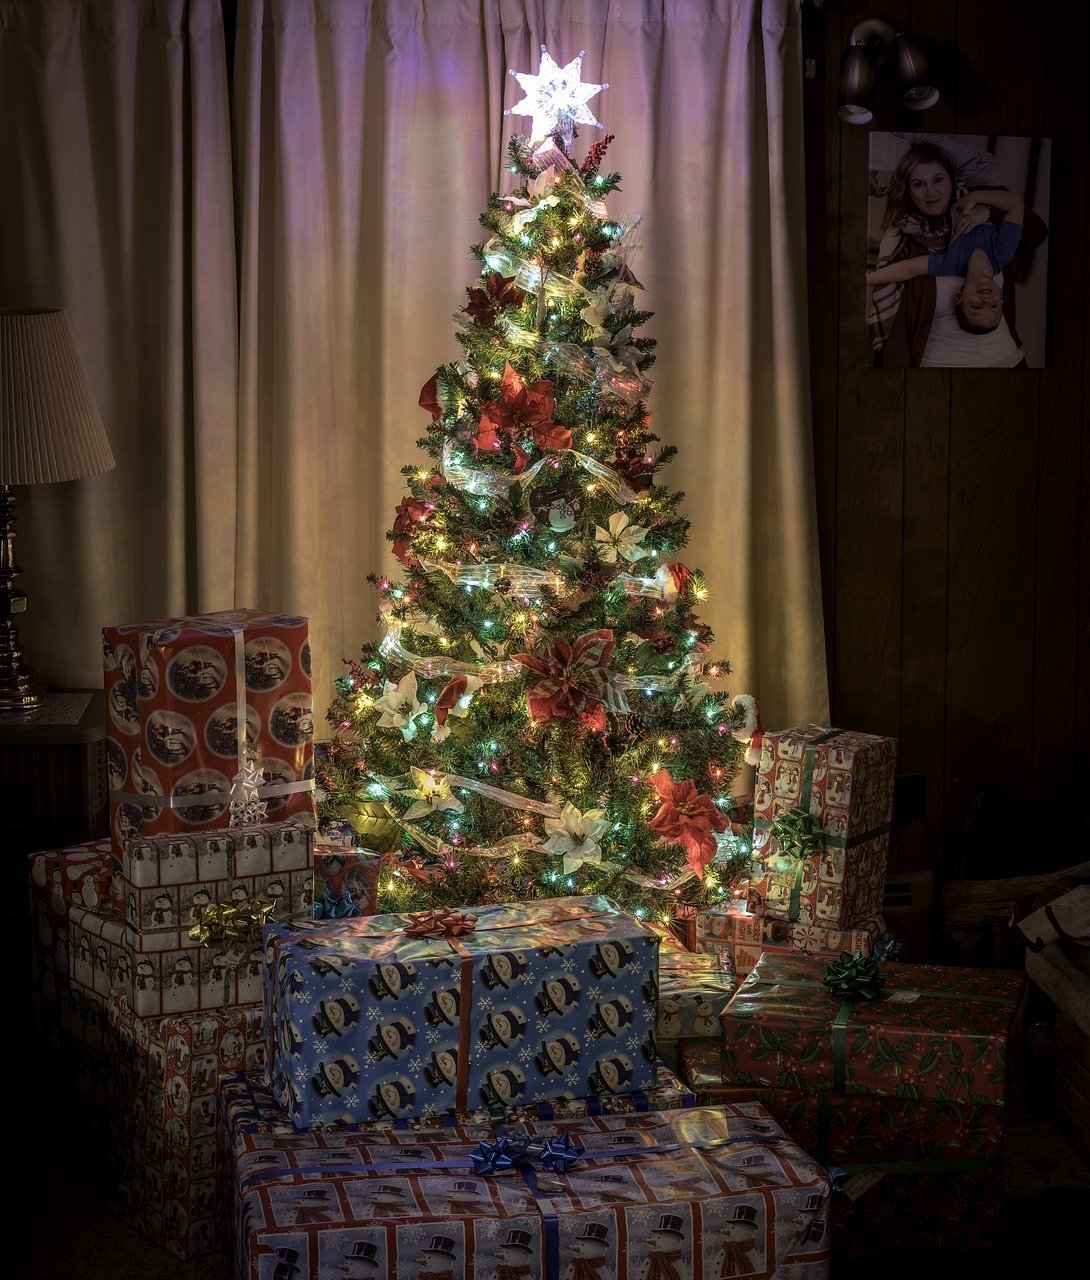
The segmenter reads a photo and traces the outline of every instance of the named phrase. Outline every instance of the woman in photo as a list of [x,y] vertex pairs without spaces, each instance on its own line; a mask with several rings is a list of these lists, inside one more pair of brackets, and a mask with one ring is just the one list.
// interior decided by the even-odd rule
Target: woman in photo
[[[973,342],[974,335],[958,325],[955,298],[964,293],[965,277],[921,275],[905,281],[887,280],[868,288],[868,363],[894,368],[940,365],[947,367],[1015,366],[1024,362],[1015,324],[1015,283],[1024,276],[1029,252],[1046,239],[1047,226],[1030,208],[1025,210],[1019,249],[995,279],[1002,296],[1002,319],[989,343]],[[1004,214],[981,199],[975,202],[963,200],[967,194],[1005,188],[994,156],[949,135],[907,135],[910,145],[891,175],[872,174],[872,192],[886,196],[883,236],[875,268],[877,272],[897,262],[948,250],[956,235],[967,233],[990,218],[1001,220]]]

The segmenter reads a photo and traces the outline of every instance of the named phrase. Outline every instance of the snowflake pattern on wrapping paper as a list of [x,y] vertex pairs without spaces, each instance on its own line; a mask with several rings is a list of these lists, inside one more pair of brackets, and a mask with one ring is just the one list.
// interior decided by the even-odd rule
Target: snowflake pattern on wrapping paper
[[476,1003],[478,1007],[485,1010],[490,1010],[493,1006],[493,1000],[489,997],[486,996],[477,1000]]
[[437,1043],[440,1038],[440,1032],[435,1029],[430,1029],[425,1032],[425,1038],[428,1043],[432,1044]]
[[596,986],[588,987],[587,995],[589,1000],[595,1000],[599,999],[601,993],[600,988]]
[[415,1073],[419,1073],[423,1068],[423,1060],[419,1057],[415,1057],[409,1061],[409,1068]]
[[367,1007],[365,1011],[365,1016],[372,1024],[376,1024],[382,1021],[383,1013],[377,1006],[372,1005]]
[[570,956],[562,961],[562,969],[569,972],[574,969],[574,961]]
[[528,1062],[535,1056],[535,1052],[533,1048],[528,1045],[519,1051],[519,1059],[524,1062]]
[[539,1018],[536,1022],[536,1028],[539,1033],[543,1034],[547,1034],[550,1029],[550,1022],[546,1019]]

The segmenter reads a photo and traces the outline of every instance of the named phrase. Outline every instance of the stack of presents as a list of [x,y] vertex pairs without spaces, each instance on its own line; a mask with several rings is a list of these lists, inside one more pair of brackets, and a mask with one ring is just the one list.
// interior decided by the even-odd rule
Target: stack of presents
[[229,1248],[239,1280],[417,1276],[424,1280],[717,1280],[731,1276],[824,1277],[835,1258],[991,1244],[1002,1205],[1004,1094],[1024,999],[1021,974],[892,962],[881,914],[896,756],[892,739],[813,726],[764,736],[752,807],[753,866],[742,897],[681,917],[667,937],[604,897],[572,897],[398,915],[373,914],[381,855],[325,836],[316,825],[307,620],[246,611],[107,629],[105,637],[112,837],[30,857],[38,1016],[44,1033],[80,1070],[105,1118],[117,1211],[125,1220],[182,1259]]

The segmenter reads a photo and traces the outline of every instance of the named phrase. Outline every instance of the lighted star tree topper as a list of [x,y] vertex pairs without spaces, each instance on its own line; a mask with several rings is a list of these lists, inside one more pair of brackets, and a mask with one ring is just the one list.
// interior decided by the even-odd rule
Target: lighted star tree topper
[[515,77],[526,95],[524,100],[504,112],[505,115],[527,115],[532,117],[530,141],[537,144],[555,133],[562,139],[566,150],[570,150],[574,135],[574,126],[579,123],[602,127],[585,105],[590,98],[609,87],[607,83],[597,84],[581,83],[581,68],[585,50],[563,67],[559,66],[548,53],[545,45],[540,45],[541,60],[537,76],[509,69],[509,74]]
[[510,112],[532,117],[531,133],[513,136],[508,148],[514,190],[492,195],[480,220],[488,236],[471,250],[481,267],[455,323],[464,358],[440,366],[418,395],[430,425],[418,444],[431,461],[402,468],[408,488],[388,534],[403,580],[372,573],[383,633],[341,677],[328,715],[335,731],[320,769],[322,822],[349,821],[364,844],[378,822],[392,838],[380,882],[379,910],[401,911],[588,893],[605,893],[641,915],[671,921],[679,911],[721,899],[749,865],[745,830],[733,818],[732,782],[759,729],[755,701],[721,689],[730,665],[711,656],[712,632],[695,611],[710,593],[703,575],[678,559],[690,526],[679,510],[683,495],[658,482],[658,472],[677,452],[653,434],[647,403],[656,340],[637,332],[654,314],[637,306],[633,227],[610,215],[605,203],[621,176],[600,170],[611,136],[594,143],[580,164],[571,158],[576,123],[597,124],[585,103],[605,85],[580,83],[581,56],[561,68],[543,50],[538,76],[515,74],[527,96]]

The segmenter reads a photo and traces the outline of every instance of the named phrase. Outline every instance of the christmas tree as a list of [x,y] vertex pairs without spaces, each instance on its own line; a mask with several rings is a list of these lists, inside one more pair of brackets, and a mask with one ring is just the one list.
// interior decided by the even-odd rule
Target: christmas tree
[[532,132],[511,138],[508,160],[514,191],[492,196],[480,220],[488,237],[471,251],[481,269],[455,322],[463,359],[440,366],[419,395],[431,423],[419,444],[432,463],[402,468],[408,485],[388,536],[404,571],[400,581],[372,574],[384,636],[348,665],[328,714],[334,730],[321,770],[321,819],[392,829],[391,858],[380,879],[380,910],[397,911],[604,892],[641,916],[670,920],[679,904],[715,901],[748,863],[748,850],[731,826],[732,784],[758,723],[754,699],[716,689],[731,668],[711,658],[712,632],[696,614],[708,591],[703,576],[677,559],[690,527],[680,511],[683,495],[658,483],[658,473],[676,452],[652,432],[647,401],[656,340],[637,333],[654,315],[636,302],[643,288],[631,269],[636,229],[610,216],[605,201],[621,178],[601,168],[612,135],[591,146],[580,164],[572,158],[577,123],[600,127],[585,103],[604,86],[580,83],[581,56],[559,68],[543,48],[539,75],[515,74],[527,96],[507,114],[533,115]]

